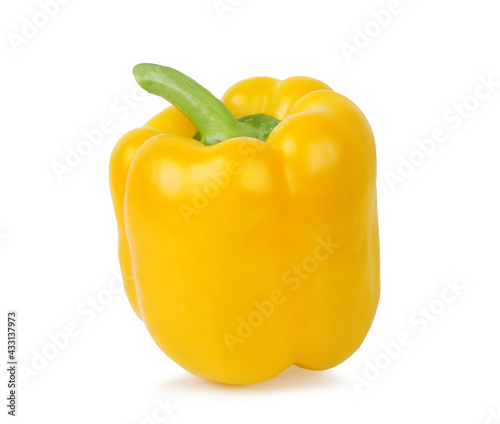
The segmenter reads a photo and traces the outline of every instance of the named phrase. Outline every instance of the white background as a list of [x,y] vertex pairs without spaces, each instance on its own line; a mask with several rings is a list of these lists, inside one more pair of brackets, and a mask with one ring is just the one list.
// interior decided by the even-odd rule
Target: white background
[[[19,360],[32,374],[21,375],[17,423],[110,423],[195,422],[436,423],[500,423],[499,265],[500,251],[500,118],[500,6],[497,0],[402,0],[385,28],[374,22],[376,13],[389,7],[388,0],[359,1],[221,0],[231,8],[219,15],[212,0],[183,1],[179,0],[68,0],[46,20],[36,0],[3,0],[0,8],[1,48],[0,265],[2,320],[9,308],[19,310]],[[366,113],[376,135],[382,266],[382,295],[375,321],[362,347],[348,361],[329,371],[313,372],[292,368],[268,382],[245,387],[220,386],[189,375],[159,350],[131,309],[123,292],[107,296],[106,288],[118,269],[117,238],[107,176],[110,151],[122,134],[142,124],[166,106],[164,100],[148,95],[126,107],[123,99],[136,88],[130,69],[141,61],[172,66],[194,77],[219,97],[234,82],[257,74],[282,78],[298,74],[317,77],[351,99]],[[103,119],[111,121],[113,128],[79,165],[59,179],[54,171],[54,162],[64,163],[68,146],[74,149],[86,131],[96,130]],[[443,130],[447,139],[423,157],[415,141],[429,138],[437,127]],[[386,179],[389,172],[397,173],[400,160],[421,160],[393,189]],[[454,300],[444,306],[440,298],[446,279],[465,287]],[[54,353],[50,340],[69,326],[77,332]],[[153,419],[159,403],[167,401],[175,405],[167,419]],[[392,343],[405,331],[413,343],[397,350]],[[110,302],[92,313],[90,299],[97,296]],[[483,99],[472,98],[482,78],[497,82],[477,92]],[[6,324],[2,325],[1,357],[6,359]],[[458,119],[452,108],[465,104],[466,117]],[[349,58],[342,50],[348,43],[358,49]],[[434,313],[422,321],[421,312],[430,304]],[[7,374],[2,374],[2,400],[7,392]],[[393,346],[393,360],[384,354],[384,344]],[[25,27],[35,20],[39,28],[32,34]],[[52,357],[41,364],[40,355],[45,351]],[[361,388],[353,382],[370,375]],[[372,35],[364,41],[357,28]]]

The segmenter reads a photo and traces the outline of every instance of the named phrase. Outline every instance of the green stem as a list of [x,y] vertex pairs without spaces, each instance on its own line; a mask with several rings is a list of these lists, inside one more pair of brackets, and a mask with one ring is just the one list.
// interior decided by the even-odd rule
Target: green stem
[[270,132],[268,128],[256,127],[248,123],[238,121],[231,113],[224,104],[203,87],[189,77],[178,71],[171,68],[153,64],[139,64],[134,67],[133,72],[135,79],[142,88],[151,93],[162,97],[179,109],[198,129],[201,141],[208,146],[231,138],[244,136],[256,138],[265,141]]

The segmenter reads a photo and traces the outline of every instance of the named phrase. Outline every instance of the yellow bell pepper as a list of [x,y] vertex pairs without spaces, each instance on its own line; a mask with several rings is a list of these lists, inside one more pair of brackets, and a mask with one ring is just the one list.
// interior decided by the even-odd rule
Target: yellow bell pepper
[[379,299],[379,247],[376,190],[376,155],[372,131],[364,115],[352,102],[316,79],[296,76],[282,81],[267,77],[249,78],[228,89],[221,102],[190,78],[170,68],[143,63],[133,69],[137,81],[145,90],[163,97],[173,104],[142,127],[129,132],[117,143],[110,160],[110,181],[118,227],[120,260],[126,292],[134,311],[144,322],[153,339],[168,356],[191,373],[215,381],[234,385],[266,381],[292,365],[313,370],[326,370],[344,361],[360,346],[372,323]]

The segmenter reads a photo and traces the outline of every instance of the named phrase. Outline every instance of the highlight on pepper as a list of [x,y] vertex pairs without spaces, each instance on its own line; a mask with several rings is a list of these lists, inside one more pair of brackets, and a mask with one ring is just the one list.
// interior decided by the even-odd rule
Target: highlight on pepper
[[191,373],[210,380],[230,384],[246,384],[266,381],[293,365],[310,370],[326,370],[343,362],[361,346],[374,318],[380,292],[375,143],[370,124],[357,106],[322,82],[309,77],[292,77],[281,81],[267,77],[248,78],[232,86],[220,100],[189,77],[174,69],[152,64],[139,64],[132,70],[140,87],[172,104],[141,127],[128,132],[115,146],[110,161],[110,185],[118,228],[120,264],[127,296],[134,311],[143,322],[156,343],[172,360]]

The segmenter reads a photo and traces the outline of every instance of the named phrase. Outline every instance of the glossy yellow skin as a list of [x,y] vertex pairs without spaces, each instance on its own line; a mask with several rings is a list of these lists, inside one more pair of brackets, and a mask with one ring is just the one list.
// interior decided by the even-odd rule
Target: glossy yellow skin
[[[328,369],[344,361],[360,346],[373,320],[379,297],[379,248],[376,191],[376,159],[373,135],[366,118],[353,103],[318,80],[297,76],[283,81],[260,77],[242,81],[228,90],[222,101],[236,117],[262,113],[273,116],[281,121],[265,143],[256,139],[241,137],[206,146],[192,139],[197,130],[177,109],[170,107],[151,120],[142,128],[131,131],[120,140],[113,151],[110,167],[111,186],[119,234],[119,255],[127,295],[134,310],[143,320],[156,343],[168,356],[191,373],[215,381],[232,384],[256,383],[271,378],[293,364],[312,370]],[[317,240],[330,241],[330,254]],[[267,317],[256,307],[268,304]],[[269,314],[269,300],[275,305]]]

